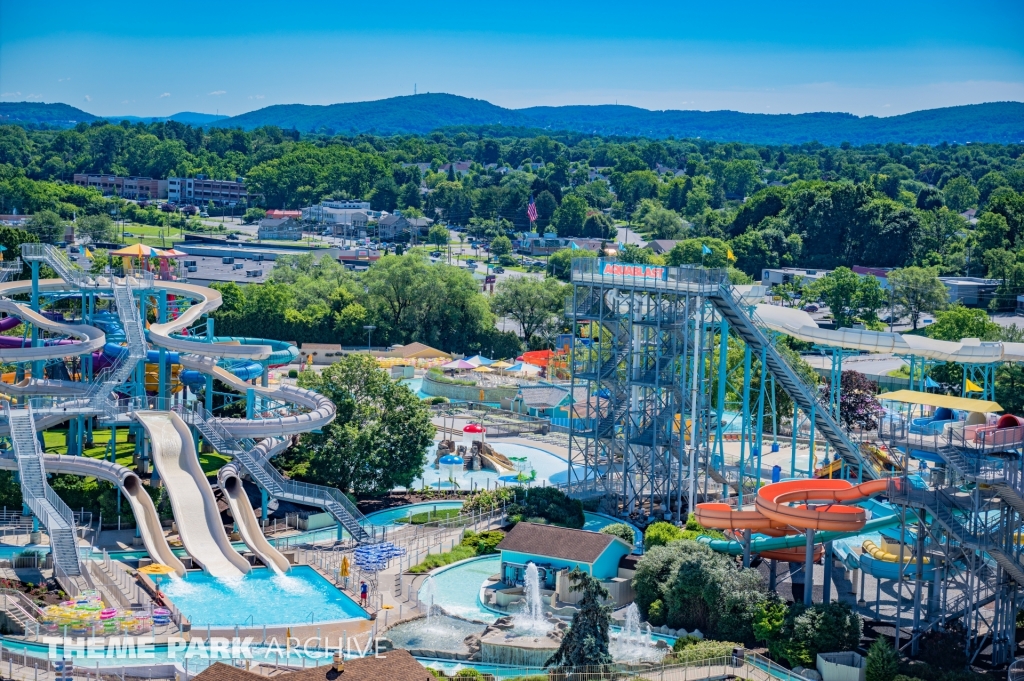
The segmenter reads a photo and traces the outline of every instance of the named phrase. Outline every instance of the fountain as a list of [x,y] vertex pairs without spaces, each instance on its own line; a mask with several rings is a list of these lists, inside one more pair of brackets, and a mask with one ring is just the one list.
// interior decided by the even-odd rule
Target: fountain
[[420,592],[418,597],[421,603],[425,602],[427,607],[426,614],[426,621],[429,626],[435,605],[436,591],[436,587],[433,576],[429,575],[421,587]]
[[545,619],[542,597],[540,591],[540,584],[539,571],[535,563],[530,562],[527,567],[525,572],[523,596],[524,600],[522,611],[514,616],[513,620],[516,632],[545,634],[552,629],[552,623]]
[[616,661],[642,662],[657,662],[667,653],[667,646],[663,641],[653,642],[650,623],[641,624],[639,610],[635,603],[631,603],[626,611],[624,624],[620,631],[611,635],[610,652]]

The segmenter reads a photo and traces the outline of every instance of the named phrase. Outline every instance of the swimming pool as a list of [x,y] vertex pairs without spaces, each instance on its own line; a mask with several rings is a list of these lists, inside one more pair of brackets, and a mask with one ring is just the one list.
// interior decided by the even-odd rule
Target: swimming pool
[[463,501],[440,501],[436,502],[427,502],[402,506],[372,513],[367,515],[363,523],[384,527],[395,526],[397,520],[405,518],[413,514],[459,508],[463,505]]
[[[426,487],[469,490],[473,488],[484,489],[505,484],[515,484],[515,480],[508,476],[499,477],[496,472],[490,470],[470,471],[462,470],[450,481],[447,471],[434,469],[433,465],[436,443],[427,450],[428,465],[424,470],[423,476],[414,482],[413,488]],[[557,484],[568,479],[567,460],[542,448],[492,441],[488,443],[498,452],[508,457],[526,457],[530,469],[537,472],[532,484],[538,486],[545,484]],[[584,472],[582,467],[575,467],[578,476],[582,479]]]
[[192,623],[193,627],[226,626],[252,622],[249,626],[309,623],[367,618],[366,613],[350,598],[332,585],[309,566],[295,566],[285,575],[279,575],[268,569],[255,569],[243,577],[233,580],[219,580],[203,572],[189,572],[185,578],[172,577],[161,580],[160,588]]
[[482,606],[479,601],[479,589],[486,579],[500,572],[500,554],[461,563],[457,565],[434,574],[421,585],[418,596],[423,604],[430,604],[431,592],[433,592],[433,603],[443,608],[445,612],[465,619],[489,624],[495,621],[498,615]]

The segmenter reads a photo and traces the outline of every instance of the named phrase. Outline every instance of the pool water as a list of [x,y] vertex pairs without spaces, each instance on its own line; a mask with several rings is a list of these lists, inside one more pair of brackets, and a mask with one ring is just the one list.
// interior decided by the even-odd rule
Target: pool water
[[429,511],[459,508],[463,505],[463,501],[440,501],[408,505],[380,511],[367,515],[364,524],[368,523],[375,526],[395,526],[397,520],[405,518],[412,514],[424,513]]
[[219,580],[203,572],[191,572],[183,579],[172,576],[161,580],[160,588],[191,622],[194,628],[207,626],[230,626],[252,622],[249,626],[309,623],[367,618],[366,613],[351,599],[332,585],[309,566],[295,566],[285,575],[279,575],[268,569],[255,569],[241,578],[230,580]]
[[[437,448],[435,443],[427,451],[428,464],[424,470],[423,476],[413,482],[413,488],[420,488],[424,486],[436,488],[469,490],[474,487],[485,489],[510,484],[517,484],[508,476],[500,477],[492,470],[469,471],[465,470],[459,472],[452,481],[448,479],[448,471],[433,468],[434,454]],[[536,487],[545,484],[557,484],[568,479],[568,464],[565,459],[551,452],[535,447],[493,441],[489,443],[496,451],[509,457],[526,457],[529,463],[528,474],[530,468],[536,471],[536,477],[531,484]],[[581,480],[584,476],[584,470],[577,465],[576,472]]]
[[423,586],[433,581],[434,604],[440,606],[448,614],[474,621],[492,624],[498,617],[495,613],[483,607],[479,601],[479,591],[484,581],[500,571],[500,554],[476,560],[468,561],[435,574],[420,586],[419,597],[424,605],[428,605],[430,587]]
[[421,390],[423,377],[407,379],[400,380],[399,383],[408,387],[420,399],[424,399],[430,397],[432,397]]

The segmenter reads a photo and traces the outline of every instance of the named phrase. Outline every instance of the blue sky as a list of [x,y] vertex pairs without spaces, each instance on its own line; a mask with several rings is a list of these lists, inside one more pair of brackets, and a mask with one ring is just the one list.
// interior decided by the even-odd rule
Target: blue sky
[[99,115],[167,115],[184,110],[234,115],[276,103],[323,104],[374,99],[420,92],[450,92],[513,108],[541,105],[620,103],[655,109],[735,110],[765,113],[836,111],[883,116],[936,107],[1004,100],[1024,101],[1024,4],[1018,0],[805,2],[578,2],[357,2],[219,2],[149,3],[0,0],[0,101],[62,101]]

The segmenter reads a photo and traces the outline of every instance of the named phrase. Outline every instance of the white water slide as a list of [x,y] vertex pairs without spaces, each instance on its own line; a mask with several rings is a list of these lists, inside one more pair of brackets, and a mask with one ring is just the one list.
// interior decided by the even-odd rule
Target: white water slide
[[290,563],[265,537],[248,497],[244,490],[241,478],[235,464],[228,464],[219,471],[218,478],[241,536],[246,545],[268,567],[282,573],[289,571]]
[[938,340],[922,336],[846,328],[832,330],[820,328],[810,315],[802,310],[758,303],[754,316],[766,327],[806,342],[849,349],[920,357],[937,361],[969,363],[1024,362],[1024,343],[994,342],[983,342],[976,338],[965,338],[958,342]]
[[237,577],[250,572],[249,562],[234,550],[224,529],[213,492],[199,462],[191,432],[182,419],[174,412],[152,411],[134,412],[134,417],[144,426],[150,439],[152,460],[168,492],[182,543],[192,558],[214,577],[223,578]]

